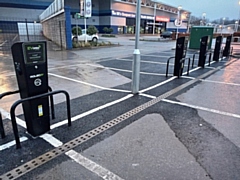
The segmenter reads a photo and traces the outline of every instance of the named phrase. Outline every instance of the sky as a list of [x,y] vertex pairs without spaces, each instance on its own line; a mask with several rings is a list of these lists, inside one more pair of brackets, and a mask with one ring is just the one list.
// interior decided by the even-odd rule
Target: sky
[[181,5],[183,9],[190,11],[193,14],[190,14],[197,17],[201,17],[203,13],[206,13],[206,18],[210,20],[214,20],[224,18],[234,19],[238,19],[240,15],[240,5],[238,4],[239,0],[157,0],[160,2],[177,7]]

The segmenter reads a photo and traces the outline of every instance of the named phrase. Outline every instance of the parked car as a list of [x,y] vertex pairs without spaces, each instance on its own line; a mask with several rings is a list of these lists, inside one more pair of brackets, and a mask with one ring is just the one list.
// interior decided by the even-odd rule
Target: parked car
[[92,35],[86,34],[86,30],[84,29],[82,29],[82,35],[78,35],[78,39],[76,35],[75,37],[73,34],[72,39],[74,42],[77,42],[77,40],[80,41],[85,41],[85,35],[87,39],[87,41],[90,41],[97,42],[99,38],[98,34],[94,34]]
[[172,32],[170,31],[165,31],[161,33],[160,36],[160,37],[165,38],[171,38],[172,36]]

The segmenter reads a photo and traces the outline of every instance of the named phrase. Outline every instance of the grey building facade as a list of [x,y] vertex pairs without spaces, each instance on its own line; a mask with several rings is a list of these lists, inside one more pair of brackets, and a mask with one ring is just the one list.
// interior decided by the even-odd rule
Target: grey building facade
[[[48,38],[67,49],[72,49],[71,31],[72,27],[77,26],[84,28],[84,18],[77,19],[75,15],[80,12],[80,0],[13,0],[9,1],[5,0],[0,0],[0,28],[4,32],[10,31],[19,32],[19,23],[29,22],[30,23],[41,23],[43,35]],[[93,25],[98,29],[99,33],[103,33],[104,27],[112,28],[114,34],[135,34],[136,4],[136,0],[92,0],[92,16],[86,19],[86,26]],[[178,18],[178,7],[174,7],[169,5],[149,0],[141,0],[141,34],[148,34],[159,33],[165,30],[172,31],[186,32],[188,28],[188,23],[191,12],[181,9],[180,13],[183,24],[178,28],[174,25],[174,21]]]

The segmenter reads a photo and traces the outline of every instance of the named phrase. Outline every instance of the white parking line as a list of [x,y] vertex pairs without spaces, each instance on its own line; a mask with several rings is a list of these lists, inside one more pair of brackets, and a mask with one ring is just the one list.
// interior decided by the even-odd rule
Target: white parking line
[[[72,122],[84,117],[89,115],[93,113],[103,109],[109,107],[118,103],[126,100],[134,96],[133,94],[130,94],[126,96],[117,100],[110,102],[101,106],[95,108],[83,113],[73,117],[71,119]],[[59,127],[68,123],[68,122],[67,118],[66,120],[64,120],[60,122],[54,124],[50,126],[50,129],[53,129]]]
[[[100,177],[105,180],[124,180],[105,168],[96,163],[89,159],[85,157],[79,153],[73,150],[71,150],[65,153],[65,154],[80,165],[84,167],[90,171],[94,173]],[[39,136],[49,143],[55,147],[58,147],[62,145],[63,144],[61,141],[49,134],[45,134],[41,136]]]
[[[3,117],[4,117],[11,120],[11,118],[10,113],[9,113],[3,109],[1,108],[0,107],[0,111]],[[18,124],[23,127],[26,128],[26,124],[25,121],[24,121],[17,117],[15,117],[16,119],[17,124]]]
[[[239,86],[240,86],[240,84],[236,83],[232,83],[224,82],[217,81],[204,79],[199,79],[200,81],[205,82],[213,83],[226,85]],[[182,76],[182,78],[191,79],[195,79],[197,78],[186,76]]]
[[94,162],[89,159],[85,157],[73,150],[71,150],[65,153],[67,155],[76,162],[84,167],[94,173],[100,177],[105,180],[123,180],[122,178],[103,167]]
[[[232,113],[230,113],[226,112],[213,109],[209,108],[202,107],[200,106],[192,105],[185,103],[174,101],[166,99],[162,99],[161,101],[173,104],[175,104],[188,107],[201,110],[210,112],[223,115],[226,116],[234,117],[235,118],[239,118],[240,120],[240,115]],[[139,94],[139,95],[153,99],[154,99],[157,97],[155,96],[150,95],[146,94],[142,94],[143,93]]]
[[139,95],[152,99],[155,99],[156,97],[157,96],[147,95],[149,94],[140,93]]
[[[142,59],[140,60],[142,64],[143,61],[144,63],[155,64],[160,64],[165,65],[168,63],[166,62],[162,62],[152,61],[148,61],[146,60]],[[116,60],[124,61],[128,61],[132,62],[133,60],[132,59],[128,59],[116,58]],[[172,65],[173,67],[174,64],[169,63],[169,65]]]
[[[0,151],[7,149],[15,145],[16,144],[15,141],[16,140],[12,141],[11,141],[7,143],[0,146]],[[26,137],[21,137],[20,140],[20,142],[24,142],[25,141],[29,139]]]
[[51,73],[48,73],[49,75],[57,77],[63,79],[75,82],[89,86],[94,87],[100,89],[119,92],[124,92],[128,93],[132,91],[123,90],[119,89],[108,88],[96,85],[89,83],[74,79],[59,75]]
[[[87,64],[87,65],[95,67],[99,67],[100,68],[114,70],[123,72],[127,72],[132,73],[132,70],[128,70],[115,68],[109,67],[98,65],[91,64]],[[140,74],[150,75],[161,76],[165,76],[165,74],[154,73],[144,72],[140,72]]]
[[147,88],[140,91],[138,92],[143,93],[145,92],[153,89],[160,86],[165,84],[177,78],[175,75],[174,77],[172,77],[169,79],[160,83]]
[[173,55],[163,56],[151,55],[143,55],[141,56],[154,57],[164,57],[171,58],[169,57],[174,56],[174,53]]
[[240,115],[232,113],[230,113],[226,112],[213,109],[203,107],[194,105],[192,105],[185,103],[174,101],[166,99],[164,99],[161,101],[167,102],[173,104],[177,104],[179,105],[188,107],[201,110],[210,112],[223,115],[226,116],[228,116],[238,118],[240,119]]
[[214,83],[219,84],[229,85],[236,86],[240,86],[240,84],[234,83],[221,82],[217,81],[210,80],[200,79],[201,81],[206,82]]

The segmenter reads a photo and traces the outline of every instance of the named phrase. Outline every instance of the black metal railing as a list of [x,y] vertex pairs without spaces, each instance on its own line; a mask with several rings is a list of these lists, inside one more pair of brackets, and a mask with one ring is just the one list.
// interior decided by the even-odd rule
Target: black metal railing
[[210,50],[207,52],[206,52],[205,56],[209,56],[208,59],[208,66],[210,66],[212,57],[212,53],[214,53]]
[[169,63],[171,59],[176,58],[174,57],[170,57],[167,61],[166,73],[166,77],[168,77],[168,75]]
[[[179,79],[181,75],[181,73],[182,69],[183,71],[185,60],[188,59],[188,64],[187,75],[189,75],[190,66],[191,58],[187,57],[188,58],[182,58],[179,63],[181,64],[181,68],[179,68],[178,77]],[[171,59],[176,58],[174,57],[170,57],[167,61],[166,73],[166,77],[168,77],[168,75],[169,63]]]
[[200,51],[196,51],[198,52],[193,53],[192,64],[192,69],[194,67],[194,63],[196,54],[199,54]]
[[[50,97],[50,102],[51,106],[50,104],[51,109],[52,119],[55,119],[55,115],[54,102],[53,95],[48,96]],[[0,133],[2,138],[5,138],[6,137],[4,128],[3,123],[1,112],[0,113]],[[3,97],[19,93],[21,91],[17,90],[15,91],[11,91],[0,94],[0,99],[4,98]],[[52,89],[49,85],[48,90],[50,92],[52,92]]]
[[2,116],[0,111],[0,132],[2,140],[4,137],[5,139],[5,133],[3,125]]
[[15,102],[11,107],[10,112],[12,124],[14,135],[16,143],[16,149],[21,148],[21,146],[18,131],[16,119],[15,114],[15,110],[18,105],[23,103],[24,102],[28,101],[42,98],[55,95],[56,94],[62,93],[65,94],[66,98],[67,109],[68,125],[69,126],[71,126],[71,122],[70,105],[70,97],[68,93],[66,91],[62,90],[56,90],[58,91],[54,91],[38,95],[30,97],[23,99],[21,99]]

